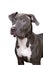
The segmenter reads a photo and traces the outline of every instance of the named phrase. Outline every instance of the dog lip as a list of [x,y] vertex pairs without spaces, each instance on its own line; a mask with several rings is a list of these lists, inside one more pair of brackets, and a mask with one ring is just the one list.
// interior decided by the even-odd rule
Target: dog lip
[[11,32],[9,33],[15,37],[16,36],[16,32]]
[[15,38],[16,36],[16,34],[10,34],[13,35]]
[[12,35],[15,37],[16,37],[16,35]]

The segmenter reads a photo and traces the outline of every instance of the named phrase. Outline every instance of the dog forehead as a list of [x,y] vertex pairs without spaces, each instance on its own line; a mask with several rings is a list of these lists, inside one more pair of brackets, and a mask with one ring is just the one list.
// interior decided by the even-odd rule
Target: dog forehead
[[20,20],[23,19],[30,20],[30,17],[25,14],[17,14],[15,18],[20,19]]
[[[15,17],[13,22],[12,22],[14,26],[15,22],[16,24],[20,22],[22,23],[24,22],[22,21],[27,21],[25,22],[23,23],[25,23],[28,21],[30,21],[30,17],[25,14],[24,14],[20,13],[22,14],[17,14]],[[29,23],[30,22],[28,22],[28,23]]]

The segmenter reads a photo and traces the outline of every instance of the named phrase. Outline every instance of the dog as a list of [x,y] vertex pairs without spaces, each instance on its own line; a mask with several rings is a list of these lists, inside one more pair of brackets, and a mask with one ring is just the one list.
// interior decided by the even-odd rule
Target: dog
[[18,65],[24,65],[24,61],[32,63],[34,65],[40,65],[40,61],[43,56],[43,33],[41,34],[35,34],[32,30],[32,23],[36,23],[34,24],[39,25],[39,23],[36,18],[33,14],[27,14],[15,12],[15,13],[10,14],[9,17],[10,21],[12,21],[12,26],[10,31],[11,35],[12,35],[17,38],[16,42],[15,53],[17,57],[18,63]]

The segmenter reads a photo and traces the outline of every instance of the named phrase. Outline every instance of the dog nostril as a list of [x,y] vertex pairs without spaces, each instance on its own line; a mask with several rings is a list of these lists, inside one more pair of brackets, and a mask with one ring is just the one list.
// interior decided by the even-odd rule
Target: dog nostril
[[16,31],[16,28],[14,27],[12,28],[11,29],[12,32]]

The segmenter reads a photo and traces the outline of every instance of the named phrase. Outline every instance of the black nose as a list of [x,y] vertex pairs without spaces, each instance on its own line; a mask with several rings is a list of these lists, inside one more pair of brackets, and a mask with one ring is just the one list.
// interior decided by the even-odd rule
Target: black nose
[[14,27],[12,28],[11,29],[12,32],[16,31],[16,28]]
[[12,28],[11,29],[11,34],[15,34],[16,32],[16,28],[14,27]]

